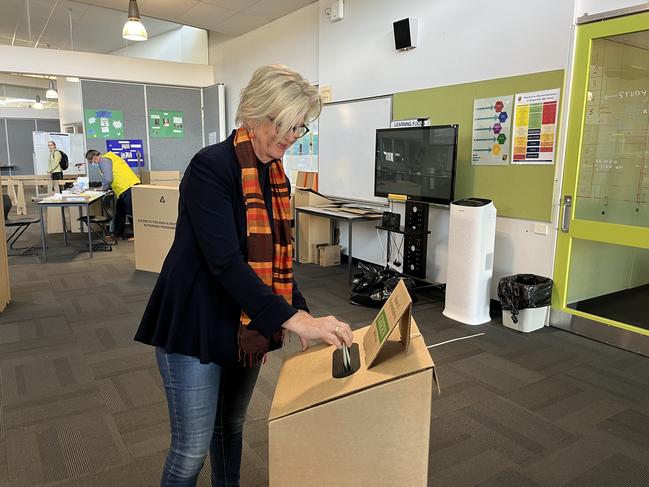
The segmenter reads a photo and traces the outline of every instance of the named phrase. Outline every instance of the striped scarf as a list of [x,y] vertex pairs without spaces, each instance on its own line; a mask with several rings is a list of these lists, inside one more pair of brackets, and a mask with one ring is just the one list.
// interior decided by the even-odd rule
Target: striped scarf
[[[269,174],[272,195],[273,223],[271,228],[262,190],[260,186],[257,165],[258,160],[255,153],[247,129],[242,127],[237,130],[234,141],[236,157],[241,167],[243,193],[246,207],[247,227],[248,264],[265,284],[271,287],[274,293],[284,297],[288,303],[292,304],[292,293],[293,283],[291,217],[288,185],[281,160],[270,161]],[[270,340],[258,332],[247,328],[251,320],[242,310],[238,336],[239,360],[249,365],[263,361],[267,352],[282,347],[284,332],[282,327]]]

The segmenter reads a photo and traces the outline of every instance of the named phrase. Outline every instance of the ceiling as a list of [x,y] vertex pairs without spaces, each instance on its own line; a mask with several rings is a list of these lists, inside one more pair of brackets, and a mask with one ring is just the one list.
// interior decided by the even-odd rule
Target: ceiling
[[[126,46],[126,42],[120,35],[126,19],[128,0],[2,0],[2,12],[0,16],[0,44],[50,48],[102,53],[109,53]],[[237,36],[248,32],[310,4],[316,0],[138,0],[143,22],[151,38],[185,25],[211,30],[226,36]],[[70,36],[70,13],[72,18],[72,46]]]
[[639,48],[646,50],[649,50],[649,31],[641,31],[633,33],[607,37],[606,39]]
[[[72,50],[70,35],[70,11],[72,16],[72,27],[74,50],[101,53],[108,53],[124,47],[127,42],[120,36],[126,19],[126,14],[112,9],[98,7],[68,0],[2,0],[2,12],[0,16],[0,44],[34,47],[38,41],[38,47]],[[162,20],[143,18],[150,38],[180,27],[178,24]],[[29,16],[26,14],[29,6]],[[129,2],[122,2],[126,6]]]
[[[255,29],[271,21],[284,16],[312,3],[317,0],[138,0],[139,11],[143,15],[218,32],[222,34],[234,36],[240,35]],[[128,4],[128,0],[77,0],[81,3],[96,5],[126,11]]]

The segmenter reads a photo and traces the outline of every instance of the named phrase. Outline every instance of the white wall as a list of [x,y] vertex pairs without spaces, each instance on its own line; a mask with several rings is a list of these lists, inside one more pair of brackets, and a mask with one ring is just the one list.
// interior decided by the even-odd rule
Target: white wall
[[279,63],[284,64],[300,73],[312,82],[318,82],[318,4],[314,3],[295,12],[263,26],[245,35],[218,43],[210,43],[210,63],[214,65],[215,81],[224,83],[225,87],[227,131],[233,130],[240,90],[248,83],[254,70],[262,65]]
[[645,4],[647,3],[636,0],[576,0],[575,13],[576,18],[583,16],[581,15],[589,14],[591,15],[604,12]]
[[[215,65],[216,79],[226,84],[229,128],[232,127],[238,92],[245,84],[254,68],[264,63],[281,62],[298,70],[322,86],[331,85],[335,101],[355,99],[404,91],[567,68],[572,40],[572,27],[576,10],[575,0],[503,0],[496,5],[482,0],[412,0],[397,2],[390,0],[345,0],[345,19],[331,24],[323,13],[331,2],[324,0],[245,35],[219,43],[210,43],[210,63]],[[496,287],[499,278],[509,274],[527,272],[552,276],[555,223],[540,224],[547,235],[535,233],[535,222],[498,217],[492,298],[496,298]],[[427,279],[445,283],[448,248],[448,209],[430,207]],[[381,234],[383,250],[373,224],[359,224],[354,230],[354,256],[371,262],[384,263],[385,234]],[[394,50],[392,22],[406,17],[418,17],[420,31],[418,47],[412,51],[399,53]],[[341,228],[341,245],[347,246],[346,227]],[[404,205],[397,205],[396,210],[403,215]],[[372,178],[371,173],[358,176]]]
[[[568,65],[575,5],[573,1],[557,0],[520,2],[513,0],[500,1],[497,8],[480,0],[445,1],[415,0],[396,2],[388,0],[346,0],[345,5],[345,19],[333,24],[322,13],[328,2],[320,2],[319,19],[319,80],[321,86],[331,85],[334,100],[339,101],[398,92],[557,69],[566,69]],[[497,281],[504,275],[527,272],[551,276],[553,268],[553,248],[556,235],[553,224],[542,224],[548,235],[534,233],[535,222],[498,217],[497,228],[492,298],[497,298]],[[431,206],[429,222],[430,231],[427,259],[427,279],[446,283],[446,263],[448,252],[448,210]],[[354,230],[354,257],[384,263],[384,254],[372,224]],[[406,17],[417,17],[419,22],[418,48],[407,52],[395,52],[392,28],[392,22]],[[341,245],[347,246],[347,231],[341,231]],[[397,211],[403,215],[405,205],[397,205]]]
[[81,86],[81,82],[73,82],[67,81],[65,77],[59,76],[57,79],[57,89],[59,96],[59,118],[62,126],[70,124],[83,123],[83,112]]
[[208,34],[206,30],[187,26],[183,26],[179,28],[151,38],[144,42],[131,42],[124,48],[112,52],[109,54],[130,57],[199,64],[208,64]]
[[[574,0],[501,0],[495,3],[482,0],[412,0],[396,2],[392,0],[345,0],[345,19],[333,24],[322,14],[329,1],[319,1],[319,79],[321,87],[331,85],[334,100],[344,100],[391,93],[565,68],[570,41],[570,29],[574,14]],[[395,51],[392,22],[413,16],[419,20],[419,40],[417,48],[406,52]]]
[[0,109],[0,118],[36,119],[50,119],[54,120],[59,118],[59,110],[55,108],[47,108],[40,110],[36,110],[32,108],[22,108],[4,107]]
[[91,53],[0,45],[0,67],[3,71],[33,74],[45,74],[57,76],[72,76],[107,80],[155,83],[176,86],[203,87],[214,84],[214,68],[206,65],[170,62]]

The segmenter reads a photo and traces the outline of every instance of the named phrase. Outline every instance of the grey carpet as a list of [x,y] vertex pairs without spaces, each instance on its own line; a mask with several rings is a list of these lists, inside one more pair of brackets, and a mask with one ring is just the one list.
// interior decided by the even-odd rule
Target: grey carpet
[[[12,303],[0,317],[0,486],[157,486],[169,438],[166,405],[152,350],[131,340],[156,276],[134,271],[132,243],[121,242],[114,252],[97,252],[93,261],[72,248],[64,248],[60,237],[50,239],[52,261],[42,265],[36,257],[11,257]],[[485,326],[467,327],[442,317],[443,302],[431,294],[416,304],[414,314],[428,345],[484,331],[483,336],[431,348],[443,394],[433,396],[429,472],[430,486],[518,486],[649,486],[649,359],[550,328],[524,335],[502,327],[497,319]],[[266,422],[283,351],[272,354],[262,373],[251,404],[246,427],[241,485],[252,486],[268,484],[268,434]],[[359,327],[368,323],[376,311],[349,305],[345,267],[327,268],[305,265],[296,268],[296,278],[316,315],[332,314]],[[28,242],[38,243],[36,228],[25,236]],[[209,485],[206,464],[199,485]],[[84,238],[75,236],[72,243],[81,248]],[[286,349],[296,350],[295,340]]]

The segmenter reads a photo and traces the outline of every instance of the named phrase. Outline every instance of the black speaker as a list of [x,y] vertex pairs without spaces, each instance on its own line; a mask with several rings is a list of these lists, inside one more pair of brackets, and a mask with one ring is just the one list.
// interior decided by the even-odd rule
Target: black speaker
[[417,19],[411,18],[406,18],[393,23],[394,36],[395,40],[395,48],[398,50],[407,50],[415,48],[417,45]]
[[391,212],[383,212],[382,219],[382,226],[387,228],[391,228],[398,229],[400,225],[400,214]]

